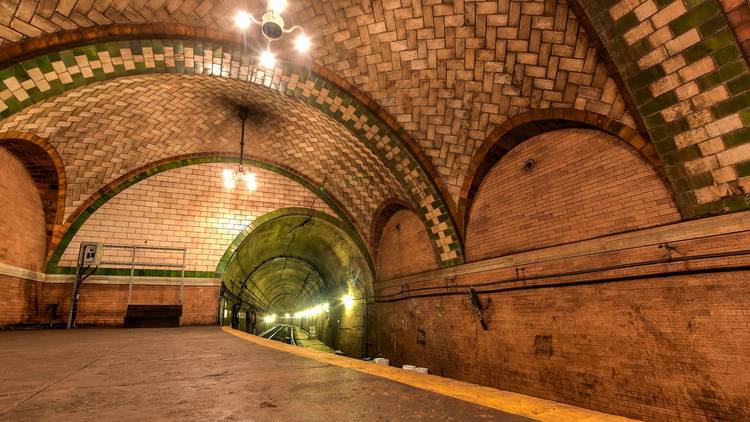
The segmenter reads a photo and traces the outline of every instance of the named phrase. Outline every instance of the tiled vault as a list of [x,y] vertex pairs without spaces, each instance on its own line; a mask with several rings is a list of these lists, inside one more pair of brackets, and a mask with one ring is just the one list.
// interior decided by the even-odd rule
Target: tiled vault
[[[319,163],[318,170],[307,175],[315,180],[327,180],[325,172],[344,166],[341,183],[359,186],[365,196],[350,195],[339,199],[350,207],[365,209],[368,195],[377,199],[389,197],[371,193],[359,167],[384,164],[372,177],[390,179],[392,187],[400,184],[407,196],[394,192],[390,197],[409,199],[426,225],[440,262],[447,265],[462,261],[460,241],[452,224],[448,209],[436,186],[393,130],[381,118],[333,83],[301,66],[282,64],[270,71],[259,69],[251,53],[234,46],[198,41],[166,40],[136,40],[95,44],[41,55],[0,71],[0,116],[13,116],[1,130],[21,131],[23,117],[14,115],[23,109],[23,115],[48,113],[50,105],[37,105],[38,102],[62,92],[106,79],[115,79],[122,76],[156,73],[180,73],[210,75],[250,82],[282,93],[318,111],[316,116],[330,119],[341,136],[331,135],[345,146],[326,163]],[[237,102],[260,101],[265,97],[260,93],[256,100],[251,87],[246,93],[238,81],[215,101],[229,110],[236,109]],[[80,88],[77,92],[54,99],[53,103],[79,97],[82,102],[93,93],[114,86],[106,83],[98,86]],[[163,97],[146,99],[151,104],[173,104],[171,87],[154,87],[164,93]],[[315,145],[304,145],[296,150],[296,158],[317,154]],[[294,136],[305,136],[316,124],[306,128],[303,117],[298,116],[289,119],[301,121]],[[356,210],[349,211],[358,219],[357,223],[362,230],[372,216]],[[368,157],[348,154],[350,145],[364,145],[364,150],[372,152]],[[43,130],[57,132],[59,125],[48,123],[57,115],[52,111]],[[158,129],[149,137],[164,138],[168,126],[157,125]],[[257,149],[270,148],[272,154],[279,155],[278,145],[264,144]],[[202,129],[186,116],[188,132]],[[283,101],[267,100],[267,104],[277,104],[279,112],[286,112]],[[113,121],[109,130],[125,131]],[[257,126],[264,121],[263,117],[253,114]],[[256,104],[253,109],[269,112],[262,104]],[[141,113],[153,120],[154,115],[149,109]],[[115,87],[104,96],[117,96]],[[39,122],[27,126],[38,132]],[[164,143],[171,149],[174,139]],[[203,134],[216,136],[213,130]],[[172,114],[161,119],[175,119]],[[278,158],[289,159],[293,154]],[[369,163],[380,159],[380,164]],[[120,167],[115,161],[111,166]],[[182,86],[189,91],[192,87]]]
[[[349,82],[396,120],[427,156],[448,193],[456,204],[461,184],[473,170],[469,162],[489,132],[507,120],[533,110],[553,108],[572,109],[596,113],[632,127],[637,126],[659,154],[683,217],[694,217],[750,208],[750,134],[749,69],[738,40],[746,48],[747,34],[737,22],[736,13],[728,15],[724,11],[747,3],[724,0],[516,0],[436,2],[417,0],[335,1],[293,1],[285,15],[291,24],[300,23],[313,38],[312,58],[316,64]],[[264,1],[173,0],[169,1],[50,0],[5,2],[0,9],[1,51],[12,51],[24,42],[35,52],[48,41],[37,38],[60,32],[91,29],[95,39],[107,33],[102,24],[143,24],[153,35],[168,25],[186,25],[216,34],[235,34],[231,21],[236,10],[262,11]],[[95,49],[49,60],[60,62],[59,69],[38,65],[40,71],[25,81],[10,79],[0,94],[11,111],[37,82],[59,88],[60,81],[43,81],[52,72],[64,83],[77,84],[121,72],[116,61],[128,72],[193,70],[242,78],[243,63],[234,53],[210,48],[211,56],[196,46],[193,58],[173,47],[174,60],[160,42],[150,45],[134,42],[132,47]],[[461,250],[444,206],[427,177],[418,173],[405,192],[418,198],[421,213],[444,263]],[[285,89],[289,81],[306,101],[321,93],[304,77],[301,85],[284,69],[265,81]],[[403,162],[394,175],[409,178],[414,162],[401,161],[402,149],[392,148],[394,160]],[[120,36],[139,32],[129,26]],[[17,72],[7,72],[2,81],[17,76]],[[357,112],[343,119],[355,123]],[[65,44],[65,36],[49,38]]]
[[[429,156],[456,202],[471,157],[492,128],[510,117],[531,109],[565,107],[596,112],[635,126],[613,79],[597,56],[594,46],[566,1],[501,0],[470,2],[439,2],[390,0],[367,2],[353,0],[333,1],[300,0],[290,3],[285,15],[290,23],[301,23],[314,40],[313,60],[344,78],[367,94],[396,119]],[[231,29],[236,10],[261,11],[265,1],[176,0],[168,1],[51,0],[38,3],[24,1],[17,7],[0,8],[0,37],[11,42],[69,29],[116,23],[177,23],[219,30]]]
[[246,153],[256,158],[283,164],[319,183],[325,180],[325,188],[347,207],[364,237],[368,236],[370,221],[379,204],[390,197],[408,198],[401,186],[381,160],[345,128],[310,106],[261,86],[230,79],[193,75],[156,74],[121,78],[79,88],[27,108],[0,123],[0,132],[30,132],[47,139],[57,148],[64,162],[68,182],[66,194],[65,218],[105,184],[142,166],[161,159],[197,152],[238,152],[240,126],[235,104],[247,104],[253,113],[246,126]]

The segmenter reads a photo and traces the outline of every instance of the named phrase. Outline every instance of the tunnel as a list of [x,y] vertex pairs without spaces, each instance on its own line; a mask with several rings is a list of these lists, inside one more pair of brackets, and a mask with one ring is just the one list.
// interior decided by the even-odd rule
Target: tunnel
[[367,332],[366,327],[367,303],[373,280],[372,265],[368,251],[359,243],[356,232],[334,217],[311,209],[295,208],[275,211],[259,218],[242,234],[244,238],[228,259],[222,277],[223,285],[219,313],[221,323],[255,334],[263,333],[279,324],[293,325],[314,335],[332,349],[348,356],[361,357],[367,353]]

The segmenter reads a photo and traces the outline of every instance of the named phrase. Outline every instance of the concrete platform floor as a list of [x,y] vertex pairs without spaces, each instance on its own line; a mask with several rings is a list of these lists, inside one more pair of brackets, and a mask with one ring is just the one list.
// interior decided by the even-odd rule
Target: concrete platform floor
[[0,421],[160,421],[164,420],[223,421],[311,421],[471,420],[524,421],[529,419],[413,387],[402,383],[282,351],[234,336],[215,327],[188,327],[167,329],[95,329],[0,332]]
[[265,339],[225,327],[184,327],[165,329],[94,329],[0,332],[0,421],[172,421],[392,421],[396,420],[517,421],[537,420],[555,422],[623,422],[629,419],[538,398],[431,375],[425,375]]

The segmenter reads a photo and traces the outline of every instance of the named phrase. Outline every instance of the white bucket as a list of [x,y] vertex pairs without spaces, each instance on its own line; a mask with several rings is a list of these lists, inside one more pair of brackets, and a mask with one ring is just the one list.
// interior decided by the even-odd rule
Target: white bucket
[[405,370],[412,371],[416,370],[416,366],[412,365],[403,365],[402,368],[403,369]]
[[415,367],[415,372],[422,374],[428,374],[429,372],[428,368],[421,367],[417,367],[416,369]]

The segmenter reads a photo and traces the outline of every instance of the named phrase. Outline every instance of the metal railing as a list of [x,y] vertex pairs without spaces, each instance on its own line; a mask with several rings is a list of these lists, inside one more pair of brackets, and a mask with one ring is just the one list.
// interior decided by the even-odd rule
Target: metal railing
[[133,289],[133,281],[136,269],[160,269],[177,270],[181,271],[178,304],[182,304],[184,292],[184,280],[186,264],[187,248],[164,247],[139,245],[113,244],[102,244],[102,258],[99,265],[109,268],[130,268],[130,274],[128,296],[128,305],[131,304]]

